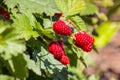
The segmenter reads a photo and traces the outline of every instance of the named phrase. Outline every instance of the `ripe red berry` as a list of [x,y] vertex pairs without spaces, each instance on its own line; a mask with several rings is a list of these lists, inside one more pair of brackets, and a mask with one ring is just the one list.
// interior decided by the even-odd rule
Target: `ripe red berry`
[[65,53],[63,47],[62,49],[61,44],[58,43],[60,42],[54,41],[50,43],[48,47],[48,51],[52,53],[53,54],[55,59],[60,60]]
[[72,33],[72,29],[67,25],[66,25],[64,21],[59,20],[57,21],[53,24],[53,30],[58,34],[60,34],[66,36],[70,36]]
[[92,46],[94,42],[94,38],[92,37],[84,31],[81,31],[77,33],[74,35],[74,41],[75,45],[81,48],[85,51],[88,52],[92,50]]
[[64,55],[63,55],[60,61],[63,65],[65,65],[69,64],[70,61],[68,56]]
[[10,14],[6,11],[4,9],[0,8],[0,15],[2,15],[7,21],[10,17]]
[[7,21],[10,17],[10,16],[8,12],[7,12],[3,14],[4,17]]

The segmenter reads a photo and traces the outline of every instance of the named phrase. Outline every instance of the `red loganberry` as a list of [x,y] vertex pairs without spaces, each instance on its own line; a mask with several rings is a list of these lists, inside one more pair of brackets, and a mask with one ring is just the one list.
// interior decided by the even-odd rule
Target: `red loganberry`
[[10,16],[8,12],[7,12],[3,14],[4,17],[7,21],[10,17]]
[[74,41],[75,45],[81,48],[85,51],[88,52],[92,50],[92,46],[94,42],[94,38],[92,37],[84,31],[81,31],[77,33],[74,35]]
[[10,14],[6,11],[4,9],[0,8],[0,15],[4,16],[4,17],[7,21],[10,17]]
[[48,47],[48,51],[52,53],[53,54],[55,59],[60,60],[65,53],[64,50],[59,43],[60,42],[54,41],[50,43]]
[[60,61],[63,65],[65,65],[69,64],[70,60],[68,56],[64,55],[63,55]]
[[72,33],[72,29],[67,25],[66,25],[64,21],[59,20],[57,21],[53,24],[53,30],[58,34],[60,34],[66,36],[70,36]]
[[94,38],[93,38],[84,31],[81,31],[77,33],[74,35],[74,40],[76,44],[79,44],[86,45],[90,43],[93,43],[94,42]]

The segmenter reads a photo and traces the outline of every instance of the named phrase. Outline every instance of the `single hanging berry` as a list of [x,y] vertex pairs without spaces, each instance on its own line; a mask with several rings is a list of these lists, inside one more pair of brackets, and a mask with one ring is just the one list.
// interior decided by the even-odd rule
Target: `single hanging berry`
[[10,14],[6,11],[4,9],[0,8],[0,15],[2,15],[7,21],[10,17]]
[[70,36],[72,33],[72,29],[67,25],[66,25],[64,21],[60,20],[56,21],[53,25],[53,30],[58,34],[60,34],[66,36]]
[[64,49],[63,48],[59,42],[60,41],[56,42],[58,41],[54,41],[50,43],[48,47],[48,51],[52,53],[53,54],[55,59],[60,60],[61,59],[63,55],[65,55]]
[[63,55],[60,61],[63,65],[65,65],[69,64],[70,61],[68,56],[64,55]]
[[7,12],[3,14],[4,17],[7,21],[10,17],[10,16],[8,12]]
[[92,50],[92,47],[94,42],[94,38],[92,37],[84,31],[81,31],[77,33],[74,35],[74,41],[75,45],[81,48],[85,51],[88,52]]
[[48,51],[52,54],[53,54],[54,58],[61,62],[64,66],[65,65],[69,64],[70,61],[68,56],[66,54],[64,50],[64,45],[63,40],[58,40],[60,41],[54,41],[50,43],[48,47]]

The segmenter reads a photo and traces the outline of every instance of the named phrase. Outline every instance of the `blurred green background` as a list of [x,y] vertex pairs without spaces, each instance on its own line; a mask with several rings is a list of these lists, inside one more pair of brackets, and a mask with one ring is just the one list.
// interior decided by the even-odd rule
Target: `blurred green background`
[[93,30],[93,32],[95,40],[95,45],[98,51],[98,54],[95,54],[97,53],[93,51],[92,50],[91,55],[89,59],[88,62],[90,62],[88,68],[83,70],[86,78],[86,74],[88,78],[83,80],[120,80],[120,62],[119,63],[120,57],[120,0],[91,0],[91,2],[95,4],[99,9],[99,11],[95,13],[97,14],[93,16],[92,17],[93,27],[95,27],[91,30]]

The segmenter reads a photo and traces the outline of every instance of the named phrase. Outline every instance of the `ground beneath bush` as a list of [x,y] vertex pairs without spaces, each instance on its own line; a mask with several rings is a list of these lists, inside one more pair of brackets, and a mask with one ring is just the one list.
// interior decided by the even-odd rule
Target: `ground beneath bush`
[[94,66],[89,66],[87,70],[85,70],[85,73],[89,75],[90,74],[95,74],[99,73],[101,79],[99,80],[110,80],[111,76],[112,77],[116,78],[116,80],[120,80],[120,28],[111,40],[108,45],[107,45],[103,48],[98,49],[99,53],[99,54],[94,53],[96,52],[91,52],[91,55],[95,61],[96,65],[97,66],[92,67]]

